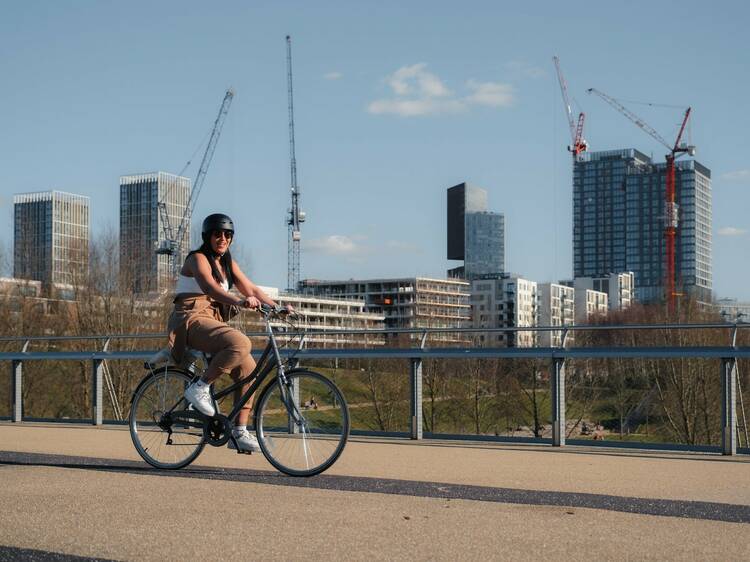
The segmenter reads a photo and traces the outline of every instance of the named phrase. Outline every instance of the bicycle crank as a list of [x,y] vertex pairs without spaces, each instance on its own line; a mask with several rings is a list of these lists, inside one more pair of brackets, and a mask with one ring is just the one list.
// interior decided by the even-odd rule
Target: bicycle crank
[[229,441],[233,424],[226,416],[217,413],[215,416],[206,420],[203,427],[203,434],[206,441],[209,444],[217,447],[225,445]]

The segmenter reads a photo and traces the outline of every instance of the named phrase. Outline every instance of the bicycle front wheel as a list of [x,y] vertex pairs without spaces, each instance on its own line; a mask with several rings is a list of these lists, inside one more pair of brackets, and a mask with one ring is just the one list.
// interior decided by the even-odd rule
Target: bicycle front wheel
[[298,370],[286,374],[287,384],[282,384],[278,379],[265,388],[259,400],[255,415],[255,427],[261,450],[268,461],[281,472],[294,476],[310,476],[323,472],[337,460],[344,448],[349,435],[350,423],[348,408],[343,395],[334,383],[322,375],[311,371]]
[[167,369],[158,371],[147,376],[135,391],[130,411],[129,424],[131,437],[137,451],[145,461],[156,468],[167,469],[178,469],[190,464],[201,452],[206,444],[203,435],[203,422],[197,417],[191,417],[194,412],[183,398],[184,392],[191,382],[191,377],[180,371]]

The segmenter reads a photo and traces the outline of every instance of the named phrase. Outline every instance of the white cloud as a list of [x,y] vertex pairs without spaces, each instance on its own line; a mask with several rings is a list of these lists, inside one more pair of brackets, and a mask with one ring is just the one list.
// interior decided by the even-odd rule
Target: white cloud
[[324,75],[324,78],[328,80],[336,80],[340,79],[344,76],[341,72],[334,71],[330,72],[329,72]]
[[494,107],[508,107],[515,101],[512,85],[493,82],[481,82],[470,80],[466,82],[467,95],[461,96],[450,90],[437,75],[428,71],[424,62],[399,68],[385,79],[392,92],[393,96],[372,101],[367,107],[368,112],[375,114],[391,114],[407,117],[464,112],[474,105]]
[[409,95],[416,95],[420,97],[444,97],[452,94],[437,76],[425,70],[427,63],[418,63],[410,66],[401,67],[387,79],[388,82],[395,94],[400,96]]
[[367,236],[360,234],[344,235],[340,233],[308,240],[303,240],[303,251],[311,253],[334,257],[355,263],[360,263],[365,258],[384,249],[393,254],[421,253],[421,249],[413,244],[396,240],[389,240],[385,242],[372,243]]
[[733,227],[724,227],[719,229],[718,230],[718,234],[722,236],[741,236],[747,233],[747,230],[745,229]]
[[309,240],[303,243],[306,251],[328,255],[354,255],[362,252],[363,248],[353,237],[342,235],[332,235],[321,238]]
[[746,183],[750,183],[750,169],[744,169],[725,173],[718,177],[722,180],[731,182]]
[[468,80],[467,87],[474,92],[466,98],[466,101],[473,104],[482,105],[493,107],[510,107],[515,101],[513,87],[508,84],[489,82],[478,82],[474,80]]

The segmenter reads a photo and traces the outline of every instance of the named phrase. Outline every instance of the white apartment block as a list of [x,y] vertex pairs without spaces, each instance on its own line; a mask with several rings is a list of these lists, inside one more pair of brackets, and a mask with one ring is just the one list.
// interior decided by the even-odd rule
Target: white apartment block
[[[472,320],[474,328],[491,328],[532,327],[537,325],[538,307],[537,283],[512,274],[501,274],[503,275],[472,280]],[[519,331],[515,332],[494,332],[478,333],[479,343],[492,346],[531,347],[537,345],[537,336],[535,331]]]
[[[569,286],[553,283],[543,283],[538,285],[539,302],[538,317],[538,326],[569,326],[575,324],[575,289]],[[562,331],[542,331],[538,333],[539,346],[548,347],[562,347]],[[574,333],[570,331],[565,342],[570,343],[574,337]]]
[[575,324],[588,324],[593,316],[606,316],[608,312],[608,298],[607,293],[584,288],[575,288]]
[[622,310],[629,308],[635,301],[635,281],[633,272],[621,272],[619,273],[612,273],[606,276],[598,277],[579,277],[575,278],[573,286],[577,289],[588,289],[606,293],[608,297],[609,311]]

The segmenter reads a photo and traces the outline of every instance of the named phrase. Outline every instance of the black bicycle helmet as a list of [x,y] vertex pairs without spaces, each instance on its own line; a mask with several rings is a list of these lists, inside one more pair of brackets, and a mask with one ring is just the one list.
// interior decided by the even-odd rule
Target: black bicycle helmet
[[221,213],[217,213],[209,215],[205,218],[202,224],[202,235],[204,242],[213,230],[226,230],[232,232],[234,235],[234,227],[232,219],[228,215]]

